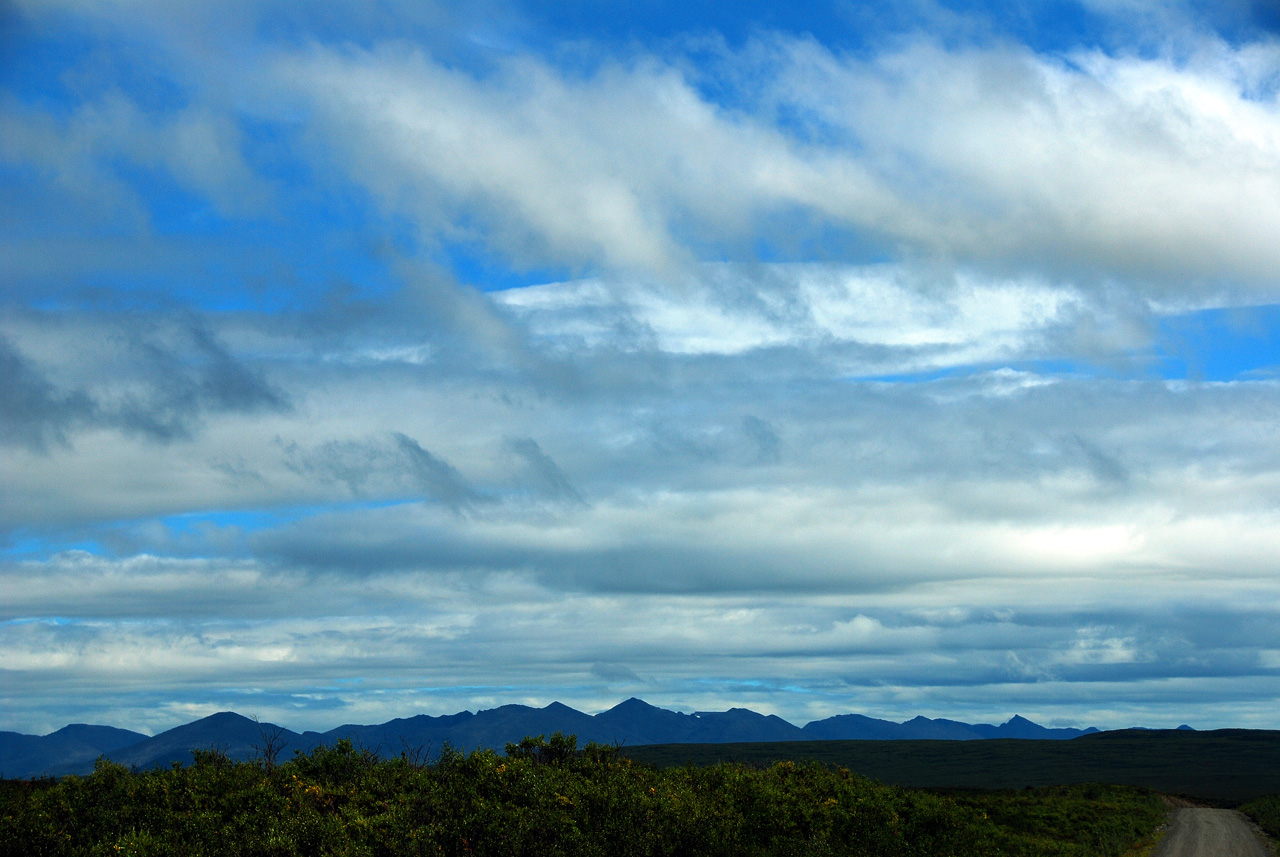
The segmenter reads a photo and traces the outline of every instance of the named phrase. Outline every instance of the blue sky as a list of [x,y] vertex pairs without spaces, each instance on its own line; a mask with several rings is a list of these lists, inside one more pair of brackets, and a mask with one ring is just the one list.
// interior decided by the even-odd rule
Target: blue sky
[[684,711],[746,705],[802,723],[841,712],[1001,721],[1016,713],[1056,725],[1272,726],[1280,684],[1280,435],[1280,22],[1270,4],[1093,0],[1057,3],[336,3],[19,0],[0,11],[0,684],[7,729],[43,733],[75,720],[158,730],[228,707],[300,729],[555,699],[594,712],[632,695]]

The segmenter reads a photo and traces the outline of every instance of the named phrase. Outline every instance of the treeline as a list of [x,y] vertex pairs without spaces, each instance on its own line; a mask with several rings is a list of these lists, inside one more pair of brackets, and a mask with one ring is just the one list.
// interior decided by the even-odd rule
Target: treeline
[[1136,788],[1092,785],[946,795],[882,785],[842,769],[782,761],[761,768],[736,764],[655,769],[593,744],[579,751],[573,738],[558,735],[508,745],[506,757],[487,750],[465,754],[447,748],[428,765],[409,752],[388,760],[343,741],[276,765],[272,756],[236,763],[215,750],[197,752],[191,766],[135,772],[101,759],[90,776],[0,783],[0,855],[205,855],[434,855],[601,855],[725,855],[881,855],[885,857],[1069,857],[1118,857],[1156,829],[1166,814],[1156,795]]

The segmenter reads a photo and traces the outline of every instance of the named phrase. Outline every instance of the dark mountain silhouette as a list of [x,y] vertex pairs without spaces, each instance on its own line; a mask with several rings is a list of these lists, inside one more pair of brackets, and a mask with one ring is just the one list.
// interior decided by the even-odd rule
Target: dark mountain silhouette
[[129,746],[105,753],[113,761],[136,768],[166,767],[175,762],[186,764],[192,762],[192,750],[219,750],[234,759],[249,759],[260,755],[268,737],[273,736],[283,750],[280,761],[290,757],[295,749],[307,751],[315,744],[306,745],[298,734],[269,723],[260,723],[233,712],[221,712],[161,733]]
[[71,724],[45,736],[26,735],[10,732],[0,732],[0,777],[23,777],[46,771],[51,773],[91,768],[94,760],[99,756],[136,743],[147,738],[144,734],[114,727],[79,724]]
[[345,738],[357,746],[376,751],[383,755],[396,755],[405,751],[437,752],[445,743],[462,750],[489,748],[502,750],[507,742],[516,742],[527,735],[551,734],[556,731],[578,735],[581,745],[596,738],[592,717],[560,703],[554,702],[541,709],[520,705],[507,705],[473,714],[469,712],[437,717],[422,715],[370,726],[344,725],[324,733],[307,732],[302,736],[304,741],[327,744]]
[[638,745],[656,743],[662,743],[662,736],[684,733],[687,715],[653,706],[637,698],[632,697],[595,716],[596,725],[602,729],[602,743]]
[[518,705],[440,716],[419,715],[374,725],[347,724],[325,732],[296,733],[273,724],[258,722],[229,711],[215,714],[151,737],[112,727],[73,725],[43,737],[0,732],[0,776],[19,777],[89,772],[99,754],[139,769],[191,762],[193,750],[216,749],[237,760],[261,757],[269,741],[281,760],[342,739],[386,757],[407,753],[421,759],[436,756],[446,743],[460,750],[499,749],[528,735],[575,734],[581,746],[589,742],[635,746],[648,744],[769,742],[821,740],[901,740],[905,739],[980,740],[993,738],[1068,739],[1099,730],[1047,729],[1017,715],[999,726],[920,717],[900,723],[850,713],[816,721],[800,728],[776,716],[736,707],[722,712],[683,713],[660,708],[633,697],[599,714],[589,715],[557,702],[541,708]]
[[846,714],[808,723],[802,730],[809,740],[891,740],[900,738],[904,724],[873,718],[858,714]]
[[[700,734],[715,735],[739,734],[747,736],[746,741],[789,741],[804,740],[803,730],[774,715],[761,715],[748,709],[734,708],[724,712],[697,712],[691,715],[695,722],[695,733],[686,741],[701,741]],[[715,742],[719,743],[723,740],[716,737]]]
[[577,735],[580,746],[590,741],[631,746],[652,743],[721,742],[726,740],[751,741],[805,740],[802,730],[776,716],[766,716],[744,709],[686,714],[660,709],[634,697],[598,715],[588,715],[557,702],[540,709],[519,705],[508,705],[474,714],[468,712],[438,717],[422,715],[370,726],[345,725],[324,733],[308,732],[300,736],[303,744],[331,743],[345,737],[358,746],[393,755],[405,751],[437,751],[447,742],[458,749],[504,748],[506,743],[516,742],[527,735],[550,734],[556,731]]
[[1016,715],[1010,720],[993,730],[993,735],[983,737],[1036,739],[1040,740],[1049,739],[1070,739],[1085,734],[1091,734],[1098,731],[1095,727],[1083,730],[1073,729],[1052,729],[1041,726],[1020,716]]
[[807,724],[802,730],[807,739],[844,740],[977,740],[999,738],[1013,738],[1047,740],[1065,740],[1096,732],[1097,729],[1046,728],[1020,716],[1015,716],[1000,726],[988,724],[970,724],[951,720],[920,717],[901,723],[870,718],[850,713]]

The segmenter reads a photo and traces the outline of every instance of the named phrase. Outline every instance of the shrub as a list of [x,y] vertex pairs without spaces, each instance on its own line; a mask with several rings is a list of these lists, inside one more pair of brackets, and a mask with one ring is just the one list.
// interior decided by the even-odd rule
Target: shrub
[[1280,838],[1280,795],[1268,795],[1240,806],[1240,810],[1250,817],[1270,836],[1274,838]]
[[1072,787],[1021,792],[939,794],[882,785],[842,769],[783,761],[761,769],[732,764],[659,770],[631,762],[612,748],[591,744],[578,750],[575,737],[556,734],[511,744],[505,757],[488,750],[464,754],[445,746],[435,764],[423,766],[403,757],[387,760],[342,741],[273,766],[258,762],[235,762],[213,751],[199,751],[192,766],[134,772],[102,760],[91,775],[40,783],[4,783],[0,790],[0,855],[180,855],[537,855],[632,856],[681,855],[788,857],[792,855],[874,855],[878,857],[954,857],[1020,855],[1087,857],[1119,854],[1164,818],[1158,800],[1141,790],[1112,787]]

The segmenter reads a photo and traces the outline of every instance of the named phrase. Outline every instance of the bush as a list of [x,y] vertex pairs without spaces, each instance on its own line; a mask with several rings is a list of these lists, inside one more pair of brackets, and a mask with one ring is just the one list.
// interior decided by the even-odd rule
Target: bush
[[1269,795],[1245,804],[1239,808],[1254,821],[1270,836],[1274,838],[1280,838],[1280,795]]
[[103,760],[91,775],[40,783],[4,783],[0,791],[0,855],[371,855],[567,855],[684,855],[786,857],[790,855],[876,855],[880,857],[999,857],[1003,855],[1117,855],[1156,826],[1165,814],[1153,795],[1120,787],[1076,787],[1009,793],[938,794],[881,785],[841,769],[783,761],[761,769],[732,764],[659,770],[631,762],[612,748],[592,744],[578,750],[575,737],[557,734],[509,744],[505,757],[488,750],[464,754],[446,746],[435,764],[423,766],[403,757],[384,761],[343,741],[274,766],[262,762],[235,762],[214,751],[197,752],[194,765],[134,773]]

